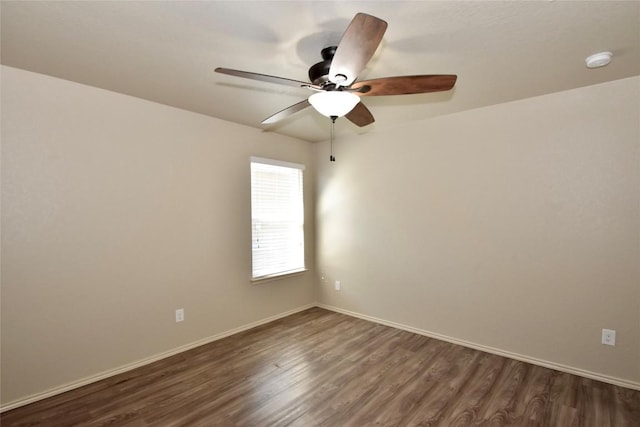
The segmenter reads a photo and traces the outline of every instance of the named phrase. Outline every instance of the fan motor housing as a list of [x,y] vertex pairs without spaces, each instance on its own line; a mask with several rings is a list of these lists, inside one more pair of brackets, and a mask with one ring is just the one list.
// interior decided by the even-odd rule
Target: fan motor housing
[[329,81],[329,72],[332,60],[335,54],[337,47],[335,46],[330,46],[322,49],[321,54],[323,61],[317,63],[310,67],[308,73],[310,81],[315,85],[325,86]]

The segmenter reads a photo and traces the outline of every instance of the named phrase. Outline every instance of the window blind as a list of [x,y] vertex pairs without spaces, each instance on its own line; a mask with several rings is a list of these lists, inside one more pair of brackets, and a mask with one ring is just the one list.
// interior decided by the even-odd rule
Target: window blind
[[251,201],[252,223],[252,278],[257,279],[304,270],[304,240],[303,165],[260,158],[251,157]]

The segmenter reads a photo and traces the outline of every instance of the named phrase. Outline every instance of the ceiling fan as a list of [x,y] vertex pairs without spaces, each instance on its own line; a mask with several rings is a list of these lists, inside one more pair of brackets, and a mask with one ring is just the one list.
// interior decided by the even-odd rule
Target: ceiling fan
[[360,101],[360,97],[369,96],[413,94],[451,90],[456,81],[457,75],[419,75],[399,76],[360,81],[356,81],[359,74],[365,67],[375,52],[382,39],[388,23],[376,17],[362,13],[357,13],[347,28],[338,45],[324,48],[321,53],[324,60],[310,67],[308,74],[311,83],[279,77],[256,73],[225,68],[215,68],[216,72],[260,81],[309,89],[315,92],[309,98],[288,107],[263,120],[261,124],[273,124],[312,105],[318,112],[334,120],[343,116],[361,128],[374,122],[373,116],[366,106]]

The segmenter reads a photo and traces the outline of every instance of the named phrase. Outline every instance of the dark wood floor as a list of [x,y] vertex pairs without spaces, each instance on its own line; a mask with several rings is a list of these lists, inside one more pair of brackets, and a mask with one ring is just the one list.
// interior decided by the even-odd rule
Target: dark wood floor
[[313,308],[120,375],[3,414],[0,418],[2,427],[31,425],[64,426],[79,425],[158,426],[436,426],[640,426],[640,392],[614,386],[462,347],[317,308]]

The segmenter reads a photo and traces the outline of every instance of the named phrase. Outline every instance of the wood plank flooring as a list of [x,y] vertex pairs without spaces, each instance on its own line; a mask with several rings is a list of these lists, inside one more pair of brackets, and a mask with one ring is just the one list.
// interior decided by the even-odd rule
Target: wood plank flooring
[[2,426],[258,426],[575,426],[613,427],[640,426],[640,392],[622,388],[470,349],[317,308],[305,311],[84,387],[0,415]]

